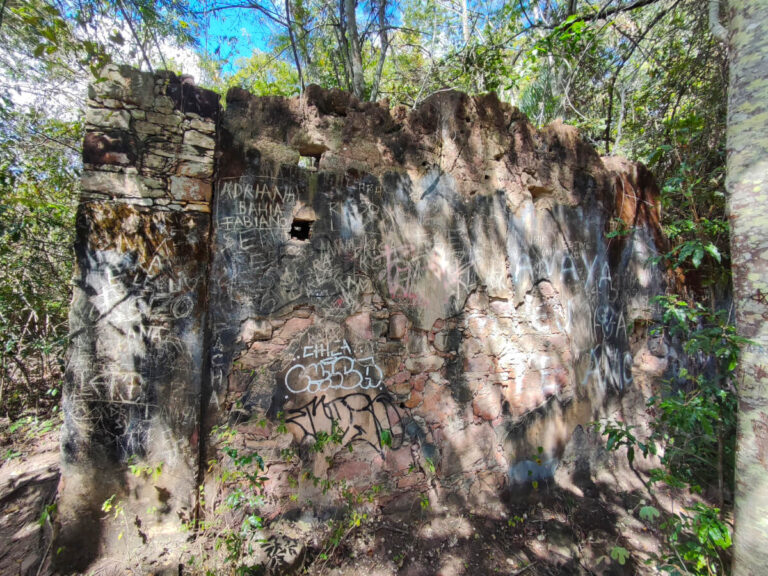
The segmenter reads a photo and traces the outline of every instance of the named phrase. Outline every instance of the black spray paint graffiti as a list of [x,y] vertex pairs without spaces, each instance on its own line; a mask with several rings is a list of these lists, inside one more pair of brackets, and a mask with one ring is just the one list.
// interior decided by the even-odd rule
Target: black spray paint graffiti
[[304,442],[308,439],[316,442],[321,434],[331,435],[335,432],[341,435],[339,442],[343,447],[355,443],[365,443],[380,451],[386,446],[396,449],[402,445],[403,435],[402,419],[397,407],[390,395],[386,393],[381,393],[373,397],[363,393],[355,393],[327,400],[325,395],[313,399],[300,407],[286,411],[286,424],[291,424],[297,427],[300,441]]
[[297,556],[301,550],[297,541],[281,535],[271,535],[263,544],[263,549],[266,553],[268,557],[267,564],[267,569],[272,573],[278,573],[283,568],[295,563]]

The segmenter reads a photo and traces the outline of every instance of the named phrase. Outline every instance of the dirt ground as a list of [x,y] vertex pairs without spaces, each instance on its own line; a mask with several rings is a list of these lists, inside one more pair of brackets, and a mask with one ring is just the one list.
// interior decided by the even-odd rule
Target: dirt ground
[[7,421],[0,421],[0,506],[0,576],[37,575],[46,555],[50,552],[50,522],[43,517],[46,507],[54,502],[59,476],[59,455],[58,432],[48,426],[31,432],[27,426],[11,431]]
[[[358,530],[325,559],[317,553],[311,563],[309,574],[391,576],[451,576],[483,574],[527,575],[607,575],[658,574],[652,558],[660,549],[656,534],[637,518],[637,511],[644,500],[638,492],[615,494],[597,492],[590,496],[577,496],[552,482],[535,490],[523,489],[510,496],[501,517],[444,510],[421,509],[417,502],[412,512],[389,514],[385,511],[369,524]],[[610,557],[613,546],[625,547],[631,553],[623,565]]]
[[[291,569],[296,573],[327,575],[405,576],[502,574],[510,576],[579,575],[648,575],[660,573],[657,557],[661,551],[659,529],[639,518],[639,509],[649,501],[641,480],[617,461],[609,459],[597,469],[586,472],[565,459],[554,480],[537,485],[512,487],[495,509],[468,511],[467,503],[434,504],[416,500],[409,506],[368,506],[363,522],[347,530],[337,546],[329,545],[330,519],[313,518],[310,513],[298,520],[281,519],[266,529],[291,534],[301,543],[301,557]],[[0,448],[4,457],[0,471],[0,574],[4,576],[50,574],[50,522],[45,520],[44,511],[54,501],[58,478],[58,434],[55,429],[27,437],[21,445],[12,443],[6,426],[0,429]],[[190,562],[190,550],[207,550],[214,554],[214,542],[198,542],[185,551],[170,551],[180,561],[169,571],[136,566],[126,569],[124,562],[106,557],[93,566],[92,574],[205,574],[205,568]],[[658,494],[655,504],[667,513],[680,503],[669,495]],[[630,552],[623,564],[610,553],[618,546]],[[231,573],[220,565],[208,574]],[[250,574],[265,573],[255,568]]]

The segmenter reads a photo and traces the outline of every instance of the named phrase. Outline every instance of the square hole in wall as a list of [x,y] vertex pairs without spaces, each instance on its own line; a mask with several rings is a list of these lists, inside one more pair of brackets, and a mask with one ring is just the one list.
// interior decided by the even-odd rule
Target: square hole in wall
[[319,163],[319,156],[308,156],[302,155],[299,159],[298,166],[303,169],[313,171],[317,171]]
[[310,237],[313,221],[309,220],[302,220],[297,218],[293,220],[290,231],[290,235],[291,239],[296,239],[302,241],[307,241]]
[[318,170],[320,161],[322,156],[328,149],[325,145],[314,143],[304,143],[297,148],[300,156],[298,166],[307,170],[314,171]]

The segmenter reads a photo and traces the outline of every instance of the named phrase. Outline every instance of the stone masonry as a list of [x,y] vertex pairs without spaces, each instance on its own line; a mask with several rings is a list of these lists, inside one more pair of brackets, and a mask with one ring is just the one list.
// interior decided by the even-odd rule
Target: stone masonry
[[[603,158],[570,127],[556,123],[537,131],[519,112],[491,95],[471,97],[454,91],[433,95],[414,111],[358,101],[346,93],[310,86],[301,98],[258,97],[231,88],[222,111],[217,94],[195,87],[188,78],[110,67],[89,91],[82,194],[77,223],[78,270],[71,318],[73,337],[65,393],[59,545],[73,547],[87,530],[92,546],[64,552],[62,562],[80,569],[125,538],[151,558],[167,543],[184,539],[179,527],[202,513],[195,486],[213,492],[215,480],[206,471],[223,429],[241,454],[259,454],[265,465],[260,513],[272,519],[294,508],[320,510],[336,504],[342,488],[362,492],[376,486],[377,505],[397,509],[426,494],[436,506],[452,502],[466,509],[493,510],[502,496],[531,481],[552,476],[573,431],[621,405],[626,412],[639,411],[650,384],[666,368],[665,347],[646,335],[654,314],[650,298],[663,290],[663,274],[648,262],[663,247],[656,185],[645,167],[617,158]],[[102,503],[113,495],[132,527],[103,521]]]

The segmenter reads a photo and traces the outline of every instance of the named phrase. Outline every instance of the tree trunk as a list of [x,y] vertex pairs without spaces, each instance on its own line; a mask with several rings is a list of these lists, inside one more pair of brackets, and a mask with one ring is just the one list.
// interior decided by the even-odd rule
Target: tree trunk
[[344,74],[345,87],[347,91],[352,91],[352,73],[350,64],[349,49],[349,44],[346,32],[347,27],[346,20],[345,5],[347,0],[338,0],[338,23],[333,23],[333,31],[336,36],[339,47],[339,54],[343,68]]
[[293,55],[299,78],[300,86],[302,94],[305,90],[305,86],[300,59],[298,53],[295,39],[293,31],[293,24],[291,16],[290,0],[285,0],[286,24]]
[[380,42],[380,49],[376,72],[372,83],[370,101],[376,101],[378,97],[381,78],[389,46],[389,40],[387,28],[386,13],[387,0],[379,0],[378,11],[379,36]]
[[468,44],[470,39],[469,22],[468,0],[462,0],[462,11],[461,15],[462,25],[462,34],[465,47]]
[[351,73],[352,90],[356,97],[362,100],[364,97],[364,86],[365,88],[362,60],[362,49],[358,33],[356,17],[357,0],[344,0],[345,13],[346,17],[346,35],[349,45],[349,61]]
[[768,62],[768,0],[731,0],[730,5],[730,76],[727,137],[727,186],[733,262],[733,284],[737,326],[741,335],[752,340],[753,344],[744,347],[739,372],[739,402],[736,471],[734,557],[733,576],[755,576],[766,573],[768,565],[768,355],[768,211]]

